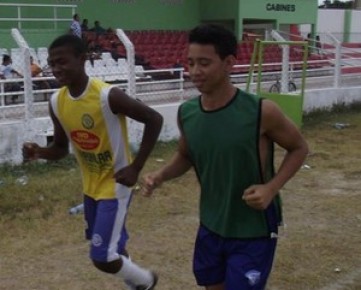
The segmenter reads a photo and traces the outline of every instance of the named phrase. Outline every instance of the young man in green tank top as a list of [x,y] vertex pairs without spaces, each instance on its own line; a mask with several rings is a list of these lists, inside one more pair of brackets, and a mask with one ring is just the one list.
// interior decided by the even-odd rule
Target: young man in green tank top
[[[308,146],[295,125],[286,117],[274,102],[240,91],[231,83],[230,76],[236,58],[237,41],[233,33],[220,26],[208,24],[196,27],[189,34],[188,62],[190,78],[201,94],[198,98],[187,101],[180,106],[178,114],[178,122],[180,129],[180,136],[178,149],[171,161],[160,169],[144,176],[144,194],[149,195],[165,181],[178,177],[193,167],[197,175],[201,187],[200,204],[200,225],[195,245],[193,269],[198,284],[208,290],[264,290],[271,269],[276,246],[277,228],[281,221],[281,210],[278,192],[284,185],[298,170],[307,156]],[[285,149],[286,153],[276,174],[273,169],[273,146],[274,142]]]

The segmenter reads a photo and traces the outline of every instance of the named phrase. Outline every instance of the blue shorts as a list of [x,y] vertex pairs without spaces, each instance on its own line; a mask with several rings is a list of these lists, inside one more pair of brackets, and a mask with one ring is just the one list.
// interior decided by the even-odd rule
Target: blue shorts
[[131,196],[130,191],[128,198],[103,200],[95,200],[87,196],[84,196],[84,214],[87,227],[85,231],[87,240],[91,240],[90,257],[92,260],[100,262],[110,262],[119,259],[119,254],[124,254],[127,240],[128,240],[128,234],[125,227],[126,216]]
[[266,283],[272,267],[277,240],[269,238],[251,239],[237,239],[223,238],[200,225],[198,232],[195,245],[193,265],[193,270],[198,286],[210,286],[224,283],[226,290],[261,290],[265,289]]

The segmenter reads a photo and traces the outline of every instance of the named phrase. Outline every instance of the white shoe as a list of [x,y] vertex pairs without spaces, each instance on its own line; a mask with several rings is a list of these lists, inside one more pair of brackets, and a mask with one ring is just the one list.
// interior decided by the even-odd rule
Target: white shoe
[[126,287],[127,285],[128,290],[153,290],[156,285],[158,281],[158,275],[153,272],[151,272],[152,278],[153,276],[153,280],[151,284],[152,285],[137,285],[137,286],[133,284],[129,281],[125,281]]
[[137,290],[135,286],[131,283],[128,281],[124,281],[125,285],[126,285],[126,289],[131,290]]

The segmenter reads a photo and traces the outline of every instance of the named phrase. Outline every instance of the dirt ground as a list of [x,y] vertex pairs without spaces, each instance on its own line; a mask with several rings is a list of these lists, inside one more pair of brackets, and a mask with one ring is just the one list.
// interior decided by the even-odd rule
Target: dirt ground
[[[286,227],[282,231],[273,270],[267,290],[361,290],[361,152],[360,148],[361,132],[361,116],[359,112],[339,113],[309,118],[302,130],[309,143],[311,152],[304,166],[294,178],[282,191]],[[12,186],[0,185],[0,204],[3,198],[13,191],[13,197],[22,200],[30,198],[30,187],[44,183],[43,187],[37,187],[37,195],[47,199],[53,198],[51,212],[45,215],[44,200],[38,206],[20,210],[14,215],[0,211],[0,290],[72,290],[125,289],[121,281],[112,276],[100,273],[94,269],[88,258],[88,245],[84,240],[82,215],[68,215],[68,205],[80,198],[80,179],[76,172],[67,170],[55,175],[49,172],[39,176],[29,171],[29,184],[20,190]],[[195,234],[198,223],[198,186],[193,172],[189,172],[185,176],[163,185],[152,198],[145,198],[137,193],[133,199],[128,219],[128,228],[130,232],[129,250],[133,260],[158,272],[160,276],[158,290],[197,289],[192,273],[192,253]],[[174,149],[173,145],[160,144],[148,164],[146,170],[151,170],[164,164],[163,160],[169,159]],[[76,199],[63,201],[66,194],[75,195]],[[276,149],[277,163],[282,156],[283,151]],[[336,123],[344,124],[338,127]]]

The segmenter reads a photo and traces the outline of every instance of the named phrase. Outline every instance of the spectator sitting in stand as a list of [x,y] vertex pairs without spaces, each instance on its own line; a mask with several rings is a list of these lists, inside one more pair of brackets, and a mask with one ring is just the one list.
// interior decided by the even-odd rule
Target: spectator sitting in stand
[[[42,71],[42,75],[45,77],[54,77],[51,67],[47,64],[43,67]],[[59,88],[59,85],[56,79],[51,79],[47,80],[47,84],[48,83],[50,88],[52,89],[56,89]]]
[[109,27],[106,31],[107,34],[116,34],[116,32],[113,28]]
[[30,57],[30,63],[31,75],[32,77],[36,77],[40,75],[42,73],[42,69],[39,65],[34,62],[34,59],[31,55]]
[[[32,78],[41,76],[43,72],[43,70],[39,65],[35,63],[33,58],[34,57],[30,56],[30,64],[31,74]],[[33,81],[34,89],[40,89],[42,90],[49,89],[51,88],[49,83],[45,80],[36,80],[38,81]],[[45,92],[44,96],[47,101],[47,95]]]
[[178,69],[174,71],[172,71],[173,76],[177,78],[180,78],[181,74],[181,70],[178,70],[179,69],[183,68],[183,66],[180,60],[178,58],[175,64],[174,62],[174,66],[173,64],[172,68]]
[[98,45],[93,42],[88,45],[88,47],[87,58],[89,59],[93,67],[94,65],[94,60],[99,59],[101,59],[101,52],[102,52],[99,45]]
[[316,50],[318,54],[322,54],[322,44],[320,38],[320,37],[321,36],[317,35],[315,40],[316,44]]
[[[10,79],[14,77],[14,75],[19,77],[23,77],[23,75],[14,69],[11,64],[12,64],[12,60],[10,56],[8,55],[3,55],[2,63],[0,67],[0,78],[3,79]],[[15,82],[10,82],[12,83],[5,83],[4,88],[4,90],[10,92],[14,92],[21,91],[21,87],[19,83]],[[11,98],[12,103],[15,103],[18,98],[18,95],[12,95]]]
[[106,33],[106,29],[104,29],[104,28],[100,26],[100,22],[98,20],[94,22],[94,27],[91,29],[89,30],[95,32],[97,36],[100,35],[102,35]]
[[114,42],[112,42],[111,45],[110,51],[109,51],[111,54],[112,58],[116,61],[119,59],[117,58],[125,58],[125,54],[123,55],[118,52],[118,44]]
[[[127,57],[125,49],[124,48],[124,53],[121,53],[118,49],[119,46],[122,46],[122,44],[116,42],[112,42],[111,45],[110,50],[108,49],[104,49],[103,52],[110,52],[113,59],[116,61],[120,58],[124,58],[126,59]],[[142,56],[135,54],[135,65],[140,65],[144,66],[149,65],[149,62],[146,62],[144,58]]]
[[83,19],[81,26],[82,32],[89,31],[88,24],[88,19]]

